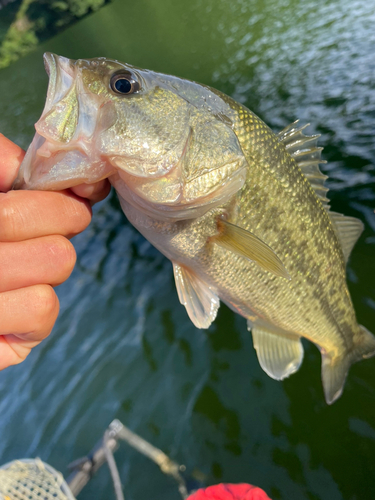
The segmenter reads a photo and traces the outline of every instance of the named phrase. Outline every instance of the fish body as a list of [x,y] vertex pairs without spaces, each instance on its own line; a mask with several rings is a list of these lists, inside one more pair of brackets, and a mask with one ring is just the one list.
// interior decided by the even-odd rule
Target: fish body
[[346,282],[346,261],[363,228],[361,221],[329,211],[323,177],[317,165],[322,162],[315,137],[306,136],[296,122],[276,135],[250,110],[215,89],[175,77],[143,70],[103,58],[73,61],[47,53],[46,64],[50,77],[46,106],[36,128],[37,132],[22,165],[16,187],[27,189],[59,189],[108,177],[116,190],[123,209],[130,222],[156,247],[172,261],[178,294],[194,324],[199,328],[207,328],[215,318],[221,301],[247,319],[261,367],[274,379],[283,379],[298,370],[303,358],[302,336],[314,343],[322,352],[322,377],[326,401],[331,403],[340,396],[349,367],[354,362],[375,354],[375,339],[364,327],[358,324]]

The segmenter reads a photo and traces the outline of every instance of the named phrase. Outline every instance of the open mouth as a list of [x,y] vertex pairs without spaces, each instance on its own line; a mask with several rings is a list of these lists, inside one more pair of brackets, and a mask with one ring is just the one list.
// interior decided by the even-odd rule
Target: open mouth
[[14,189],[60,190],[84,183],[92,183],[109,176],[114,169],[107,161],[98,154],[93,143],[96,135],[95,128],[98,121],[98,110],[102,108],[99,101],[87,92],[83,92],[81,78],[79,70],[74,61],[47,52],[44,56],[45,65],[49,80],[46,102],[41,117],[35,125],[36,133],[21,165],[19,174],[13,186]]

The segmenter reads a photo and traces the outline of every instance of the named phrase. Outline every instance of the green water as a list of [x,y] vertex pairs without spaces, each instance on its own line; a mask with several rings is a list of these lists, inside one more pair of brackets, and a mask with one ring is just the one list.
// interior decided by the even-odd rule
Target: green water
[[[87,452],[115,416],[192,471],[197,469],[206,475],[206,482],[249,482],[262,486],[274,500],[368,500],[375,497],[375,358],[352,367],[342,398],[330,407],[325,404],[320,379],[320,355],[314,346],[306,343],[304,364],[298,373],[282,383],[271,380],[259,367],[245,321],[222,305],[217,319],[207,332],[194,329],[177,298],[170,263],[136,232],[123,215],[114,196],[97,206],[91,226],[74,240],[78,255],[78,265],[69,281],[58,288],[62,311],[53,333],[23,364],[0,373],[0,463],[16,458],[38,456],[66,474],[66,464]],[[47,82],[41,55],[46,49],[71,58],[106,56],[136,65],[193,79],[214,86],[242,101],[277,131],[296,118],[311,123],[310,133],[321,132],[333,210],[361,218],[367,226],[354,250],[348,266],[348,279],[359,322],[375,332],[375,82],[375,7],[373,2],[346,0],[190,0],[117,0],[41,47],[38,51],[0,73],[0,131],[27,147],[44,103]],[[125,446],[116,454],[127,500],[179,500],[176,486],[147,460]],[[79,498],[84,500],[113,498],[109,476],[104,467]]]

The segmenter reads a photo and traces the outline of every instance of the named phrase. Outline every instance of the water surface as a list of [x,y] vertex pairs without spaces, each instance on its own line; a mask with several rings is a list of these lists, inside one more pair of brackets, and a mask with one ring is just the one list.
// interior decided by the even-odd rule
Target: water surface
[[[375,495],[375,359],[363,362],[352,367],[342,398],[330,407],[325,404],[320,379],[320,355],[313,345],[306,343],[305,360],[299,372],[281,384],[270,379],[259,367],[245,321],[222,305],[217,319],[208,331],[198,331],[190,322],[175,293],[171,264],[133,229],[120,210],[115,195],[97,206],[91,227],[74,239],[79,261],[70,280],[58,288],[62,312],[52,335],[22,364],[0,373],[1,463],[16,458],[38,456],[66,474],[66,464],[87,452],[115,416],[191,470],[198,469],[206,476],[208,482],[251,482],[263,487],[274,500],[367,500]],[[371,2],[318,0],[301,2],[294,0],[141,0],[134,2],[118,0],[68,30],[0,74],[0,130],[26,148],[33,134],[33,126],[43,107],[47,82],[41,55],[46,49],[72,58],[106,56],[151,69],[171,73],[212,85],[245,103],[276,131],[298,118],[311,124],[310,133],[321,133],[333,210],[361,218],[366,228],[354,250],[348,266],[348,279],[359,322],[375,332],[375,125],[375,10]],[[178,500],[176,486],[146,459],[124,446],[117,455],[127,500]],[[109,475],[104,467],[79,498],[112,499]]]

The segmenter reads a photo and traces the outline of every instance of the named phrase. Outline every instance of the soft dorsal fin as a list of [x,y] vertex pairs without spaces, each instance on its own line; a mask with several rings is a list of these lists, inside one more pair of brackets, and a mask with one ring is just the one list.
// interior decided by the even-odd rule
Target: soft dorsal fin
[[357,241],[361,234],[364,228],[363,223],[359,219],[352,217],[345,216],[339,213],[329,211],[328,213],[333,223],[334,228],[336,229],[337,235],[341,245],[345,260],[347,262],[353,247]]
[[317,146],[317,141],[320,135],[306,136],[303,132],[305,128],[309,126],[309,124],[299,127],[298,120],[283,129],[282,131],[278,133],[279,140],[283,143],[290,155],[294,158],[302,172],[309,181],[316,194],[322,202],[325,208],[329,209],[327,195],[328,189],[325,185],[325,181],[328,177],[322,173],[319,168],[319,164],[326,163],[321,157],[321,152],[323,148]]
[[252,333],[254,347],[257,353],[258,360],[263,370],[272,378],[276,380],[281,380],[289,376],[298,370],[302,362],[304,353],[302,344],[299,336],[285,333],[282,330],[268,329],[265,325],[250,325]]
[[211,241],[228,250],[244,257],[256,263],[265,270],[273,274],[291,280],[290,276],[280,259],[268,245],[255,235],[249,231],[225,220],[220,218],[217,222],[217,226],[219,231],[218,235],[211,238]]
[[173,267],[176,286],[180,303],[184,305],[191,320],[196,327],[201,329],[209,327],[216,317],[218,309],[220,305],[220,300],[214,289],[208,285],[187,268],[178,264],[173,261]]

